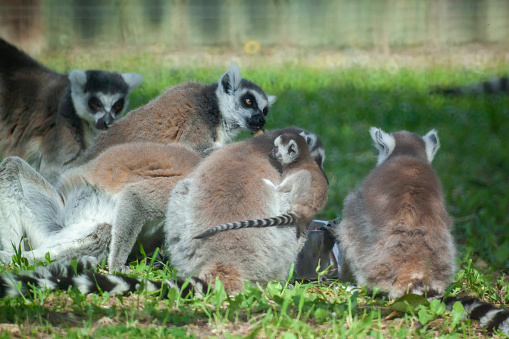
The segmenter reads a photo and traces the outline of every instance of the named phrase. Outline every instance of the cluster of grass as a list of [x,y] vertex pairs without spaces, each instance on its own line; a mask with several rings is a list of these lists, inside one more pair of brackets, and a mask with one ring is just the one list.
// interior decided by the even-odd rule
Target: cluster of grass
[[[257,83],[267,92],[279,96],[269,114],[266,127],[270,129],[294,125],[316,132],[322,139],[326,152],[325,170],[330,180],[329,203],[317,218],[328,220],[341,216],[343,198],[357,186],[375,165],[375,153],[368,131],[370,126],[380,127],[386,131],[407,130],[423,135],[432,128],[438,129],[441,146],[433,164],[442,182],[449,211],[455,220],[454,235],[459,251],[459,272],[450,289],[451,295],[470,294],[501,305],[509,303],[509,285],[506,274],[509,270],[509,143],[506,134],[509,129],[509,95],[449,97],[429,93],[434,86],[473,83],[495,74],[509,73],[509,65],[497,60],[460,69],[431,64],[421,67],[347,67],[330,69],[285,65],[274,67],[241,67],[243,76]],[[390,302],[363,289],[351,293],[341,281],[328,285],[290,282],[271,282],[266,286],[246,286],[246,291],[234,296],[227,296],[219,285],[204,299],[180,298],[174,295],[164,298],[141,291],[139,295],[117,297],[106,294],[85,296],[74,290],[53,293],[41,291],[33,298],[0,299],[0,330],[6,335],[81,337],[149,336],[182,337],[278,337],[282,338],[333,337],[402,337],[477,336],[483,333],[474,322],[461,320],[461,306],[448,311],[440,301],[427,302],[407,300],[413,307]],[[144,85],[131,95],[131,107],[142,105],[169,86],[191,80],[209,83],[217,80],[227,66],[200,67],[182,66],[154,62],[148,54],[116,55],[115,61],[79,60],[49,55],[43,58],[48,67],[67,72],[75,66],[140,72],[145,76]],[[143,263],[131,265],[135,275],[162,280],[176,275],[169,267],[157,270]],[[4,269],[18,271],[19,267],[8,266]]]

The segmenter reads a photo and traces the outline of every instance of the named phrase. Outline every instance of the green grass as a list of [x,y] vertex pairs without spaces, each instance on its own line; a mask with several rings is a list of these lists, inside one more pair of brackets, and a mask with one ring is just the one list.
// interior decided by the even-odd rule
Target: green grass
[[[375,165],[375,151],[368,133],[369,126],[377,126],[387,131],[406,129],[423,135],[432,128],[437,128],[441,145],[433,164],[442,182],[448,209],[455,221],[454,236],[459,249],[458,262],[460,269],[450,293],[474,295],[498,304],[509,304],[509,138],[509,96],[476,97],[472,96],[457,98],[428,94],[435,85],[472,83],[494,74],[509,73],[509,64],[493,59],[462,68],[432,62],[403,67],[386,65],[316,68],[283,63],[276,67],[257,66],[241,67],[243,76],[261,85],[266,92],[277,95],[278,100],[269,113],[266,127],[270,129],[294,125],[316,132],[322,139],[326,152],[325,170],[330,180],[329,202],[318,218],[327,220],[341,216],[343,198],[357,186]],[[83,296],[76,291],[50,293],[42,291],[34,299],[10,298],[0,300],[0,333],[20,333],[27,336],[86,337],[240,337],[315,338],[330,337],[460,337],[479,336],[483,333],[475,322],[459,320],[461,309],[449,311],[439,302],[418,305],[403,312],[395,311],[391,303],[362,289],[352,294],[340,282],[327,286],[274,282],[266,286],[248,286],[243,293],[227,297],[219,287],[203,299],[164,299],[142,292],[138,295],[120,297],[104,295]],[[101,55],[95,59],[85,54],[68,56],[47,54],[41,58],[46,65],[60,71],[68,71],[75,67],[103,68],[143,73],[144,85],[131,96],[131,107],[139,106],[156,96],[166,87],[189,80],[215,82],[229,64],[206,67],[193,65],[176,66],[162,57],[140,53]],[[176,275],[172,269],[154,270],[148,265],[132,265],[135,274],[160,279]],[[6,270],[19,270],[10,266]]]

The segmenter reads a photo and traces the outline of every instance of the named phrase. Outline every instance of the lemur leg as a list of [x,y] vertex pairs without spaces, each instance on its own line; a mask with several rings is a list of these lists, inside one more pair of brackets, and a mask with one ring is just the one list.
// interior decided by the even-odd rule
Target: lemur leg
[[2,249],[8,251],[12,249],[12,244],[18,245],[23,235],[27,238],[33,248],[39,247],[50,237],[52,229],[58,225],[57,218],[63,205],[62,199],[56,189],[49,183],[25,161],[17,157],[8,157],[0,165],[0,242]]
[[308,192],[311,185],[311,180],[312,178],[310,172],[306,170],[301,170],[297,172],[290,175],[284,179],[278,187],[278,192],[291,192],[292,200],[297,199]]
[[[153,233],[159,231],[162,233],[168,201],[172,189],[182,177],[169,177],[165,178],[157,178],[149,179],[131,184],[124,188],[119,201],[115,218],[112,230],[112,239],[110,245],[110,252],[108,258],[108,264],[110,273],[114,272],[115,268],[119,271],[128,272],[129,270],[126,264],[127,259],[132,250],[138,238],[145,234],[140,234],[143,228],[148,226],[147,231]],[[164,240],[162,235],[160,241],[162,246]]]
[[[83,237],[71,241],[49,246],[45,246],[29,251],[23,252],[23,256],[27,259],[30,264],[40,261],[44,261],[48,252],[52,261],[62,261],[79,260],[84,256],[94,257],[99,262],[107,258],[109,245],[111,238],[111,224],[103,223],[96,226],[90,233]],[[0,251],[0,260],[4,262],[11,262],[13,253],[6,251]]]

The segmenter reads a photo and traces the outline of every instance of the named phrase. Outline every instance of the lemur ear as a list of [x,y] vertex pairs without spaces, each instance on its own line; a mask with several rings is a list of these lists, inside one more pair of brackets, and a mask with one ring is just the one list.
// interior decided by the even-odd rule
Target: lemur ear
[[143,79],[142,75],[141,75],[137,73],[122,73],[121,75],[124,80],[128,86],[128,93],[130,93],[135,89],[142,83]]
[[240,86],[242,78],[241,77],[240,71],[237,65],[233,61],[228,70],[220,77],[219,82],[219,86],[226,94],[230,94],[237,90]]
[[277,98],[277,97],[273,95],[269,95],[268,98],[268,104],[269,108],[271,106],[276,102]]
[[297,144],[295,140],[290,140],[288,148],[288,154],[293,154],[297,152],[298,152],[298,148]]
[[87,76],[85,71],[75,69],[70,72],[70,73],[68,77],[71,83],[71,87],[77,89],[75,88],[79,88],[83,89],[87,81]]
[[371,127],[369,131],[372,138],[374,142],[374,146],[378,149],[377,162],[377,166],[381,164],[392,152],[395,146],[395,141],[393,136],[385,132],[379,128]]
[[423,136],[424,143],[425,141],[426,152],[427,158],[430,163],[433,159],[440,146],[439,140],[438,137],[437,132],[435,129],[431,129],[425,136]]

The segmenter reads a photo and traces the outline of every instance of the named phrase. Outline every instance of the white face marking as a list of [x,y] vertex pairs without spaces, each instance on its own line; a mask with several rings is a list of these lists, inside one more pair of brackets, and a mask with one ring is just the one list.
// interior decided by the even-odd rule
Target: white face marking
[[[226,73],[221,76],[218,83],[218,87],[216,93],[218,100],[219,109],[221,113],[224,124],[220,126],[217,133],[220,138],[227,141],[232,138],[242,129],[251,129],[255,128],[252,118],[258,115],[261,122],[263,122],[263,110],[276,100],[275,96],[266,97],[265,94],[250,88],[243,88],[239,68],[233,63]],[[250,96],[254,102],[250,108],[247,104],[245,98],[247,94]]]
[[[78,93],[72,92],[73,103],[76,110],[77,115],[85,121],[89,122],[94,128],[98,120],[105,116],[105,114],[110,113],[112,118],[114,119],[123,114],[128,106],[128,97],[122,93],[106,94],[102,92],[97,92],[92,94]],[[103,108],[96,112],[91,109],[88,104],[91,97],[96,97],[101,103]],[[113,105],[122,98],[124,98],[124,102],[122,110],[116,114],[113,109]]]
[[283,165],[289,164],[294,161],[298,157],[299,153],[298,145],[294,139],[290,139],[286,145],[281,142],[281,136],[278,136],[274,142],[274,154],[277,160]]

